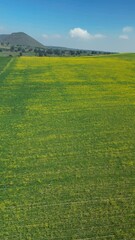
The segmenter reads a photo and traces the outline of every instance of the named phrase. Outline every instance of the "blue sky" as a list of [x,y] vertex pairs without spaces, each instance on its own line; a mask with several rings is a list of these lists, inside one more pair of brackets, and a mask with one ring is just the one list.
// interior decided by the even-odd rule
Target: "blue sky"
[[45,45],[63,46],[68,47],[87,49],[91,49],[111,51],[130,52],[135,52],[135,0],[0,0],[0,33],[24,32],[34,37]]

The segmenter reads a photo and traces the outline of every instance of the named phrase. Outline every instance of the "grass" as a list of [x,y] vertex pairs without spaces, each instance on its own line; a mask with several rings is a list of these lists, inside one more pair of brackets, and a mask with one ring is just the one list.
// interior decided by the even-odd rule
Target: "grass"
[[7,58],[0,57],[0,74],[1,74],[11,59],[12,58],[7,57]]
[[48,240],[52,239],[67,240],[95,239],[108,240],[134,240],[134,186],[135,133],[135,56],[117,55],[108,57],[54,58],[47,58],[25,57],[9,59],[10,58],[0,58],[0,109],[1,117],[0,121],[1,175],[1,240]]

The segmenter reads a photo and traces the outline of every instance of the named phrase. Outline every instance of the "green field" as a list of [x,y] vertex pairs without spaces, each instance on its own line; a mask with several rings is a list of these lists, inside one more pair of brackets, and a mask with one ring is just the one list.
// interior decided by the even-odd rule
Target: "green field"
[[116,55],[99,57],[49,58],[28,57],[14,58],[0,58],[0,144],[1,174],[0,191],[1,201],[0,205],[1,213],[1,240],[130,240],[135,239],[135,206],[134,202],[135,192],[133,187],[135,183],[134,178],[135,146],[135,54]]

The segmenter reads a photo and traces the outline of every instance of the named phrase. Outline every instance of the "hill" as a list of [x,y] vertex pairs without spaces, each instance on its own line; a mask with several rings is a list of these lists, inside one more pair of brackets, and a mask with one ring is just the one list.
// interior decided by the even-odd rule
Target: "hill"
[[39,42],[27,34],[23,32],[18,32],[16,33],[8,34],[4,34],[0,35],[0,42],[4,44],[9,44],[15,46],[17,45],[24,46],[37,47],[42,48],[45,46],[43,45]]

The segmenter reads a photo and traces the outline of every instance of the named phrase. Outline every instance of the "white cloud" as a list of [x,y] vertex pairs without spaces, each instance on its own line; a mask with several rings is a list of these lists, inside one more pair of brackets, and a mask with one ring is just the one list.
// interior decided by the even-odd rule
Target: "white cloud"
[[130,26],[127,26],[122,29],[123,33],[126,33],[133,32],[134,28]]
[[76,38],[87,39],[91,39],[94,37],[89,33],[87,32],[89,31],[79,28],[73,28],[75,29],[71,29],[69,33],[72,38]]
[[131,36],[130,32],[131,34],[134,30],[135,29],[131,26],[125,26],[125,28],[124,26],[122,30],[123,34],[119,35],[119,39],[128,40],[129,40],[129,34]]
[[86,40],[101,39],[106,37],[102,34],[94,34],[96,35],[90,34],[87,30],[80,28],[73,28],[75,29],[71,29],[69,33],[71,38],[78,38]]
[[129,39],[128,35],[120,35],[119,38],[121,39],[128,40]]

